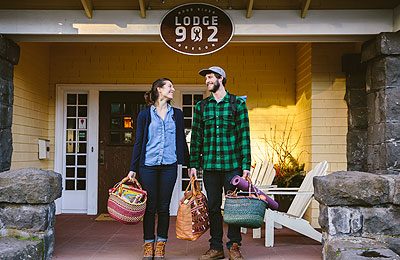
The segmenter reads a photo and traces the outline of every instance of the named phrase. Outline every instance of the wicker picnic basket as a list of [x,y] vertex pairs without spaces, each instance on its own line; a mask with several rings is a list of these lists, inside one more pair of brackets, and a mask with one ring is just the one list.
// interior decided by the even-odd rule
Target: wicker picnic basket
[[145,213],[147,197],[147,193],[142,188],[139,182],[135,179],[126,177],[109,190],[109,196],[107,204],[107,208],[109,213],[111,217],[120,222],[124,224],[136,224],[140,222],[143,218]]
[[225,223],[233,225],[250,228],[258,228],[262,226],[264,219],[266,209],[268,204],[260,198],[258,193],[251,192],[252,188],[251,182],[248,178],[249,184],[249,189],[245,195],[241,196],[237,194],[237,189],[233,192],[228,193],[225,197],[225,201],[223,218]]

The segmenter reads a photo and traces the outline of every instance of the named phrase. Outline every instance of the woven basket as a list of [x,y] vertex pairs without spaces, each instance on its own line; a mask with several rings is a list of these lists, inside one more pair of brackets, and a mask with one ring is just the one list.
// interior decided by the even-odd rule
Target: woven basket
[[[120,222],[124,224],[136,224],[142,220],[144,216],[146,207],[147,195],[146,191],[142,190],[142,188],[138,181],[135,179],[124,178],[121,182],[117,183],[114,187],[109,190],[109,196],[107,204],[107,208],[109,213],[111,217]],[[129,201],[123,194],[130,191],[134,194],[140,194],[140,200]],[[132,181],[132,185],[123,184],[128,181]]]
[[258,228],[262,226],[264,219],[266,209],[267,205],[264,201],[257,198],[249,197],[245,196],[227,195],[226,198],[224,208],[224,216],[223,214],[224,222],[227,224],[250,228]]

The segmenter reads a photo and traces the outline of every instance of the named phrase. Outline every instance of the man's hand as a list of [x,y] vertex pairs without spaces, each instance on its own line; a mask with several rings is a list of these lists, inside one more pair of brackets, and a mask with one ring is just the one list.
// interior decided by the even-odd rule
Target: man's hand
[[126,176],[129,177],[131,179],[136,177],[136,172],[132,171],[129,171],[128,175]]
[[188,174],[190,178],[195,177],[193,178],[197,179],[197,172],[196,168],[190,168],[188,172]]
[[243,176],[241,176],[245,179],[248,177],[250,177],[250,171],[248,170],[243,170]]

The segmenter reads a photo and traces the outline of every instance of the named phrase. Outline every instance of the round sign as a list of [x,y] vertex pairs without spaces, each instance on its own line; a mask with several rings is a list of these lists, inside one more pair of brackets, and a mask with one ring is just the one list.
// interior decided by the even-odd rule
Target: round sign
[[206,55],[217,51],[223,48],[231,39],[233,35],[233,23],[228,15],[220,8],[207,4],[199,4],[186,4],[176,7],[168,12],[162,19],[160,27],[160,34],[163,41],[170,48],[180,53],[190,55]]

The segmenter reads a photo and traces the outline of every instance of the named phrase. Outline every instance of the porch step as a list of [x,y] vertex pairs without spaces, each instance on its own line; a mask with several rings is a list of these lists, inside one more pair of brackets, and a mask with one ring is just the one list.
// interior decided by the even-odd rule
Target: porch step
[[5,260],[14,260],[37,259],[43,259],[43,244],[41,240],[31,240],[19,239],[12,237],[0,237],[0,259]]

